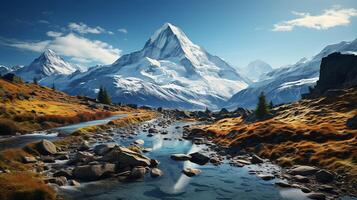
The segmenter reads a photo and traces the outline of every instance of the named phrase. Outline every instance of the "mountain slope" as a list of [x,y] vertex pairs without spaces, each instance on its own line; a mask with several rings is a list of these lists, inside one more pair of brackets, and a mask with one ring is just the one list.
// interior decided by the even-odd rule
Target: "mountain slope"
[[247,67],[242,68],[242,72],[243,72],[245,76],[249,77],[251,80],[258,81],[262,75],[272,71],[273,68],[267,63],[261,60],[255,60],[251,62],[246,66]]
[[15,71],[15,75],[16,74],[20,76],[25,80],[28,81],[32,81],[35,77],[39,80],[45,77],[49,77],[50,76],[63,74],[64,75],[68,75],[78,70],[83,70],[81,67],[67,62],[65,61],[60,57],[53,51],[49,49],[48,49],[44,52],[29,65],[19,69]]
[[266,95],[268,100],[270,100],[275,104],[293,102],[301,99],[301,94],[308,93],[308,87],[314,85],[318,79],[321,61],[322,58],[330,54],[335,52],[350,53],[357,52],[357,39],[348,43],[344,41],[337,44],[329,45],[311,59],[303,59],[292,65],[272,70],[272,71],[262,76],[262,80],[251,85],[247,88],[238,92],[227,102],[226,107],[233,107],[238,106],[252,108],[256,105],[258,95],[263,91]]
[[128,103],[133,103],[141,105],[158,106],[177,108],[193,108],[216,107],[220,106],[225,101],[238,91],[248,86],[249,80],[241,76],[238,72],[222,59],[208,53],[201,47],[192,43],[186,35],[177,27],[169,23],[166,23],[152,35],[141,50],[123,56],[111,65],[99,67],[82,74],[78,74],[65,79],[62,77],[56,79],[55,82],[60,81],[68,83],[64,90],[72,94],[82,94],[94,97],[100,86],[105,86],[111,95],[114,101]]

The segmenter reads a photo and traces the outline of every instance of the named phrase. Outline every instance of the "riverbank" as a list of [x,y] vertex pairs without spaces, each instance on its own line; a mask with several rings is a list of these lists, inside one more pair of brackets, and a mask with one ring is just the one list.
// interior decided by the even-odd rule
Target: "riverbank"
[[[313,191],[323,193],[327,196],[342,195],[349,195],[356,196],[357,181],[357,166],[356,162],[357,154],[357,130],[348,127],[346,122],[357,114],[357,89],[350,89],[338,95],[302,100],[296,103],[281,106],[274,109],[275,117],[268,120],[256,122],[247,122],[241,117],[222,119],[209,124],[196,127],[188,131],[188,135],[194,138],[206,137],[211,141],[221,146],[222,150],[234,157],[245,152],[258,155],[282,166],[285,170],[284,176],[289,178],[290,185],[298,183],[304,185]],[[296,172],[296,170],[301,170],[305,172]],[[300,165],[309,167],[298,167]]]
[[59,178],[51,176],[49,176],[48,172],[56,169],[56,162],[63,160],[67,160],[76,156],[82,150],[88,150],[90,146],[97,142],[109,142],[112,140],[110,135],[104,133],[109,130],[114,130],[114,128],[124,127],[128,130],[137,123],[155,118],[157,113],[149,111],[138,110],[135,114],[129,114],[123,118],[114,120],[107,124],[81,129],[74,134],[66,135],[62,135],[62,138],[52,143],[47,140],[30,144],[21,149],[10,149],[0,152],[0,167],[1,171],[0,176],[1,199],[25,199],[29,200],[48,199],[58,199],[57,194],[53,187],[48,184],[50,182],[62,185],[64,177]]

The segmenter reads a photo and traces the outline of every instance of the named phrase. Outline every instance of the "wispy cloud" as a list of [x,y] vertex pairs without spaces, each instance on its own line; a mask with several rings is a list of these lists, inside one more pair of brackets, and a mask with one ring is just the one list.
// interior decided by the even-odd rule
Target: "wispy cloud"
[[49,21],[45,20],[38,20],[38,23],[46,24],[50,24]]
[[126,34],[128,33],[128,30],[125,28],[121,28],[116,31]]
[[112,34],[110,35],[114,34],[113,32],[105,30],[105,29],[99,26],[93,27],[91,27],[81,22],[79,23],[71,22],[73,23],[69,23],[68,28],[69,30],[82,34],[92,33],[93,34],[99,34],[103,33]]
[[338,26],[345,25],[349,25],[351,18],[357,16],[357,10],[353,8],[348,8],[346,9],[334,6],[333,8],[324,10],[321,15],[311,15],[310,13],[296,12],[292,12],[294,15],[299,16],[295,19],[281,22],[274,25],[273,31],[292,31],[296,27],[301,27],[310,28],[318,30],[323,30]]
[[50,31],[48,31],[46,34],[47,36],[52,37],[58,37],[64,34],[60,32]]
[[52,32],[48,31],[47,35],[54,38],[50,40],[38,41],[34,42],[4,39],[5,38],[0,38],[0,44],[20,49],[32,51],[37,52],[42,52],[46,49],[52,49],[60,55],[70,57],[73,61],[85,63],[91,62],[95,62],[103,64],[109,64],[113,62],[118,59],[122,51],[104,42],[97,40],[91,40],[82,36],[77,35],[73,33],[69,33],[65,35],[57,32]]

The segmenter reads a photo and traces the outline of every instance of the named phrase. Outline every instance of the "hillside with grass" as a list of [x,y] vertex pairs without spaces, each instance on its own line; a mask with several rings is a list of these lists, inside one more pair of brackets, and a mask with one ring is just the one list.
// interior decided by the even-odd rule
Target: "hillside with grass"
[[63,125],[104,118],[113,115],[123,113],[134,112],[134,109],[123,106],[110,106],[97,103],[94,99],[78,96],[70,96],[62,92],[46,87],[31,83],[25,83],[21,81],[11,80],[0,78],[0,126],[3,127],[0,135],[21,133],[22,134],[37,130],[47,129]]

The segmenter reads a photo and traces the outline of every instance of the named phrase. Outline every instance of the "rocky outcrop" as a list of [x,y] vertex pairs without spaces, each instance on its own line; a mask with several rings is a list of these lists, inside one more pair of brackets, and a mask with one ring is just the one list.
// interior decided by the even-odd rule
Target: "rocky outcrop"
[[316,85],[310,92],[311,93],[303,96],[304,97],[316,97],[327,94],[325,95],[331,96],[328,91],[330,90],[343,89],[357,86],[357,56],[348,54],[332,53],[326,57],[322,58],[320,69],[320,75]]

